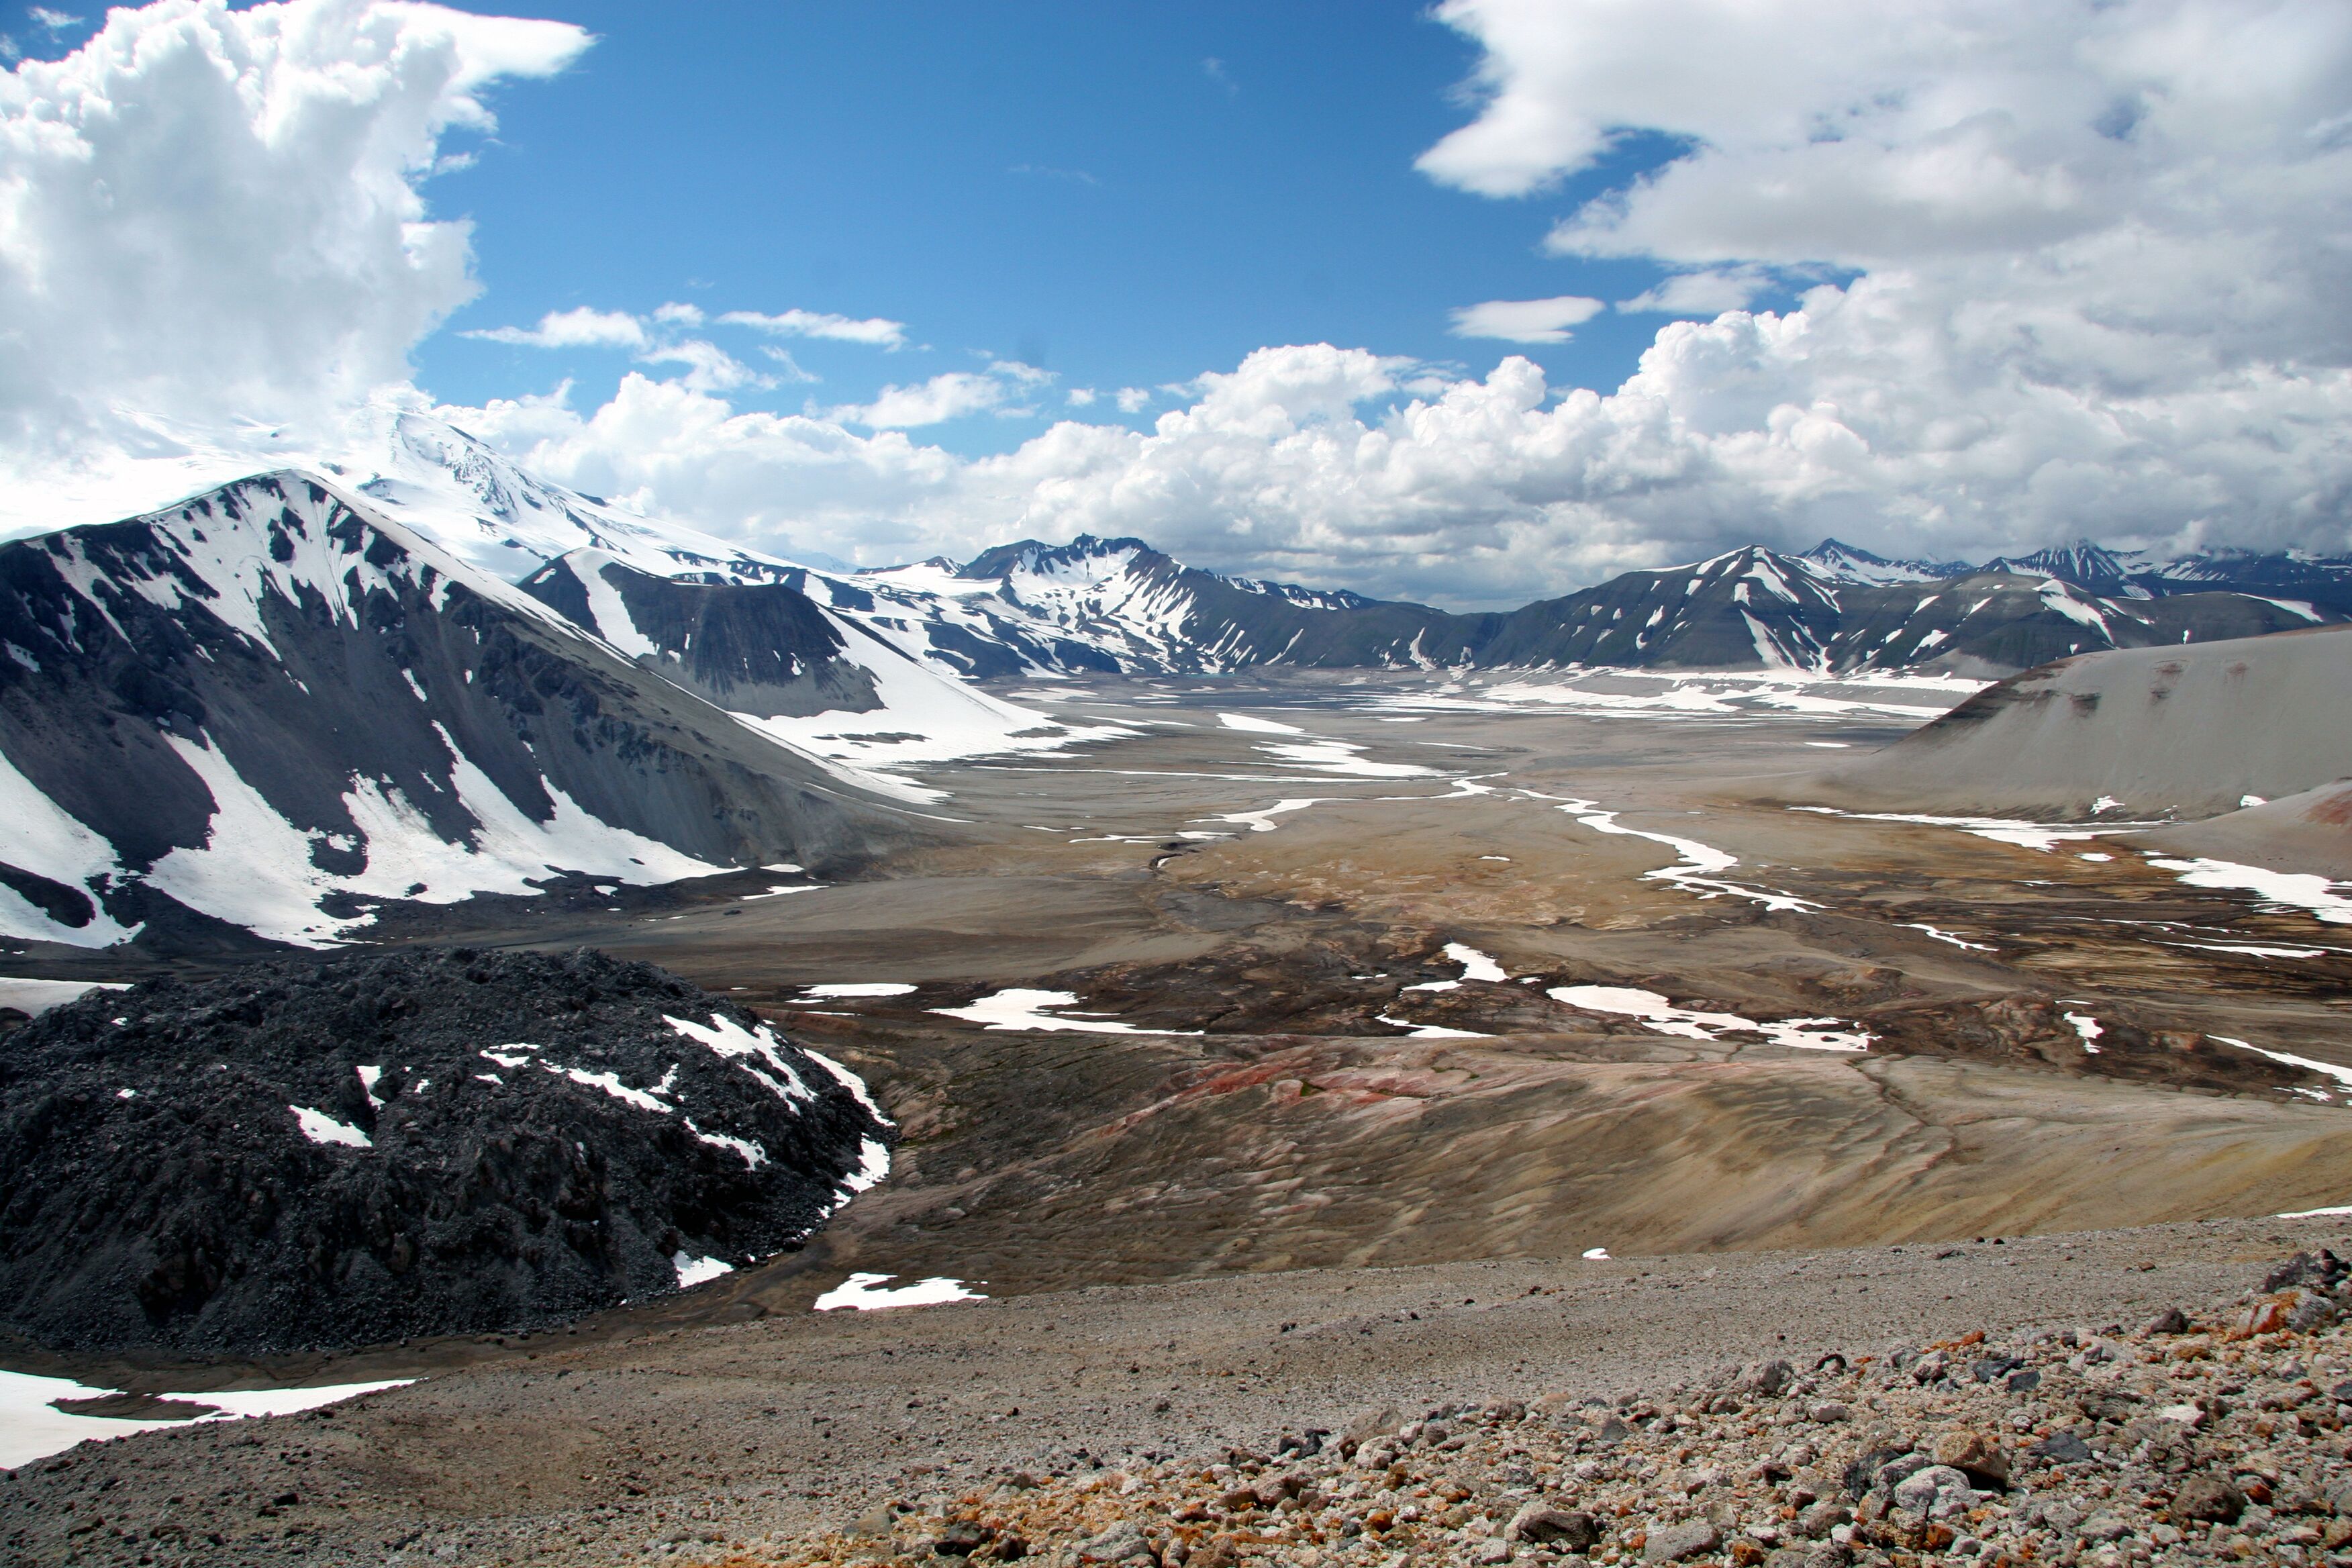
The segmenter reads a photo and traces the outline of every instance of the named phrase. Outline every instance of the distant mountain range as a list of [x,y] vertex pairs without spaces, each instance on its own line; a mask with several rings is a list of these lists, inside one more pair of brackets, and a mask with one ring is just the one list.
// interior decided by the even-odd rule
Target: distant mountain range
[[1687,565],[1625,574],[1588,590],[1507,612],[1457,615],[1419,605],[1225,575],[1187,565],[1134,538],[1006,543],[960,564],[941,558],[895,568],[842,571],[806,566],[655,521],[534,478],[488,447],[441,422],[407,412],[389,417],[366,468],[346,475],[389,514],[498,576],[526,581],[574,551],[589,550],[565,574],[623,572],[714,585],[777,584],[934,668],[978,679],[1033,672],[1202,673],[1269,666],[1310,668],[1601,665],[1669,668],[1778,668],[1830,673],[1901,668],[1995,678],[2077,651],[2246,636],[2352,616],[2352,559],[2216,551],[2169,559],[2120,552],[2089,542],[1979,563],[1888,559],[1832,539],[1799,555],[1752,546]]
[[2084,545],[1979,564],[1890,561],[1832,540],[1799,556],[1753,546],[1500,613],[1470,615],[1205,572],[1130,539],[1010,543],[973,558],[866,571],[819,570],[660,522],[538,479],[446,423],[397,413],[366,459],[250,477],[128,521],[71,528],[0,546],[0,936],[98,947],[137,935],[152,949],[246,939],[327,943],[364,927],[376,905],[583,883],[653,882],[750,865],[841,865],[922,833],[933,790],[882,770],[971,755],[1050,750],[1123,732],[1062,723],[975,686],[986,677],[1224,672],[1254,668],[1625,667],[1848,674],[1911,669],[1993,679],[2072,653],[2242,637],[2352,617],[2352,561],[2220,552],[2163,561]]

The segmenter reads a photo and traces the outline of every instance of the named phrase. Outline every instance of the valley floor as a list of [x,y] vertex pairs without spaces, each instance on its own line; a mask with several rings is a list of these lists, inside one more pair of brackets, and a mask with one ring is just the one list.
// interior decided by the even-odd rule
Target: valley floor
[[[1720,1362],[2034,1324],[2097,1326],[2243,1289],[2254,1261],[2336,1235],[2339,1223],[2248,1217],[2352,1203],[2352,914],[2182,872],[2085,828],[1863,818],[1803,810],[1807,773],[1886,741],[1961,697],[1961,689],[1625,676],[1538,681],[1431,674],[1067,682],[1004,692],[1070,721],[1133,732],[1068,756],[941,765],[921,774],[972,839],[829,879],[743,875],[620,895],[499,900],[386,921],[390,939],[603,950],[653,961],[751,1005],[865,1076],[903,1131],[892,1175],[801,1251],[553,1337],[399,1348],[258,1367],[65,1363],[19,1348],[0,1364],[150,1391],[426,1376],[323,1415],[132,1438],[9,1483],[7,1526],[29,1555],[254,1561],[265,1547],[327,1561],[603,1561],[712,1531],[723,1542],[844,1525],[887,1494],[911,1496],[1003,1468],[1192,1453],[1349,1421],[1365,1406],[1644,1388]],[[961,1280],[988,1301],[864,1315],[808,1310],[852,1273]],[[58,1506],[93,1476],[117,1479],[104,1527],[69,1537]],[[133,1552],[115,1533],[178,1509],[205,1524]],[[98,960],[57,953],[25,973],[110,978]]]

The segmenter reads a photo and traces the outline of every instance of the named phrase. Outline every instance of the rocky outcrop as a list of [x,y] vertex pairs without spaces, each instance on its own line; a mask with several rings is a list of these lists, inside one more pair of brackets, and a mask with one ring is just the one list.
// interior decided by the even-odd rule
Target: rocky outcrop
[[853,1076],[776,1035],[757,1017],[657,969],[583,951],[566,957],[457,950],[253,964],[214,981],[160,980],[63,1005],[0,1040],[0,1323],[55,1350],[265,1352],[350,1347],[418,1336],[528,1330],[672,1290],[800,1244],[852,1193],[887,1169],[890,1130]]
[[1381,1409],[1335,1440],[1316,1430],[1285,1436],[1268,1453],[1230,1446],[1216,1457],[1011,1475],[990,1488],[875,1510],[841,1533],[774,1544],[776,1559],[817,1568],[898,1552],[990,1562],[1210,1568],[1309,1556],[1323,1562],[1706,1563],[1742,1568],[1889,1568],[1906,1562],[2320,1563],[2352,1547],[2352,1468],[2340,1451],[2352,1384],[2342,1381],[2344,1268],[2326,1254],[2289,1258],[2243,1299],[2167,1316],[2137,1331],[2118,1324],[2030,1331],[1998,1342],[1977,1331],[1949,1340],[1724,1367],[1710,1376],[1607,1399],[1529,1386],[1521,1396],[1438,1404],[1411,1420]]

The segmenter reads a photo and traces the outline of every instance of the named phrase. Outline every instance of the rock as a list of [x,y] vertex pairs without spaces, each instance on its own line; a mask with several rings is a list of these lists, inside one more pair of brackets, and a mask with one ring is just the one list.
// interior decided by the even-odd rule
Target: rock
[[1801,1510],[1795,1523],[1798,1533],[1809,1539],[1817,1541],[1825,1539],[1835,1526],[1851,1522],[1853,1510],[1832,1500],[1821,1500]]
[[1188,1561],[1185,1568],[1235,1568],[1239,1559],[1234,1537],[1230,1534],[1219,1534],[1196,1550]]
[[2297,1332],[2308,1332],[2334,1324],[2341,1315],[2336,1304],[2324,1294],[2309,1291],[2288,1316],[2288,1326]]
[[1584,1552],[1598,1542],[1601,1531],[1591,1514],[1559,1510],[1537,1500],[1525,1505],[1515,1513],[1505,1528],[1504,1539],[1517,1543],[1521,1542],[1560,1546],[1574,1552]]
[[2313,1282],[2322,1278],[2323,1268],[2319,1259],[2307,1251],[2299,1251],[2268,1272],[2259,1288],[2259,1293],[2267,1294]]
[[2101,1511],[2091,1515],[2077,1527],[2075,1532],[2079,1539],[2096,1543],[2120,1540],[2131,1533],[2131,1525],[2123,1518],[2112,1512]]
[[2011,1468],[2008,1456],[1997,1442],[1983,1434],[1966,1428],[1947,1432],[1937,1439],[1932,1454],[1937,1463],[1964,1471],[1972,1485],[1991,1489],[2006,1489]]
[[1807,1411],[1809,1419],[1819,1424],[1832,1424],[1843,1422],[1849,1419],[1851,1412],[1847,1405],[1834,1401],[1822,1401],[1811,1405]]
[[2150,1335],[2178,1335],[2189,1331],[2189,1321],[2185,1313],[2177,1307],[2171,1307],[2162,1312],[2147,1325],[2145,1332]]
[[1028,1546],[1024,1539],[1017,1533],[1007,1531],[997,1534],[985,1550],[987,1555],[997,1561],[1009,1562],[1021,1560],[1027,1555]]
[[1513,1556],[1513,1549],[1508,1542],[1500,1538],[1489,1537],[1475,1542],[1469,1551],[1468,1559],[1472,1563],[1485,1565],[1508,1563]]
[[1928,1455],[1908,1450],[1879,1465],[1871,1476],[1870,1485],[1873,1489],[1890,1491],[1915,1474],[1933,1467],[1934,1461]]
[[1392,1403],[1360,1415],[1341,1434],[1343,1443],[1352,1443],[1360,1446],[1373,1438],[1391,1436],[1401,1429],[1403,1423],[1402,1414]]
[[1613,1414],[1604,1418],[1594,1434],[1598,1441],[1607,1444],[1617,1444],[1624,1441],[1632,1436],[1632,1429],[1622,1419]]
[[1143,1560],[1156,1560],[1152,1549],[1135,1523],[1122,1520],[1083,1544],[1078,1551],[1078,1560],[1083,1563],[1118,1563]]
[[1973,1490],[1967,1476],[1955,1467],[1938,1464],[1924,1467],[1907,1475],[1893,1487],[1893,1502],[1898,1510],[1920,1519],[1946,1519],[1963,1512],[1974,1502]]
[[2042,1381],[2042,1373],[2038,1369],[2028,1366],[2020,1368],[2008,1373],[2002,1381],[2002,1387],[2011,1393],[2026,1393],[2039,1388]]
[[1676,1524],[1664,1524],[1652,1527],[1648,1531],[1643,1548],[1643,1561],[1655,1563],[1676,1563],[1717,1549],[1723,1541],[1721,1531],[1713,1522],[1703,1520]]
[[989,1532],[976,1521],[965,1520],[950,1522],[932,1543],[932,1551],[937,1555],[946,1557],[969,1557],[989,1540]]
[[1881,1444],[1868,1447],[1843,1472],[1843,1481],[1850,1496],[1859,1500],[1875,1485],[1881,1468],[1903,1458],[1908,1450]]
[[2087,1462],[2093,1458],[2092,1451],[2083,1439],[2071,1431],[2062,1430],[2034,1445],[2030,1452],[2054,1464],[2073,1464]]
[[653,966],[582,950],[567,954],[422,948],[253,963],[217,975],[164,976],[58,1006],[7,1037],[9,1073],[0,1080],[0,1162],[10,1193],[0,1211],[0,1322],[51,1348],[257,1354],[556,1326],[594,1311],[677,1292],[688,1266],[733,1267],[798,1244],[835,1208],[865,1141],[894,1136],[843,1082],[754,1015]]
[[2294,1302],[2284,1297],[2274,1297],[2257,1300],[2249,1307],[2233,1326],[2229,1336],[2231,1340],[2242,1340],[2282,1331],[2286,1327]]
[[1777,1397],[1795,1377],[1794,1368],[1788,1361],[1778,1359],[1767,1362],[1748,1372],[1741,1378],[1739,1385],[1742,1390],[1759,1393],[1769,1397]]
[[2022,1359],[2014,1355],[1997,1354],[1981,1357],[1970,1364],[1970,1374],[1979,1384],[1990,1384],[1999,1381],[2023,1364]]
[[2215,1477],[2202,1474],[2189,1477],[2176,1491],[2168,1512],[2175,1522],[2233,1523],[2240,1518],[2248,1504],[2245,1495],[2233,1486]]

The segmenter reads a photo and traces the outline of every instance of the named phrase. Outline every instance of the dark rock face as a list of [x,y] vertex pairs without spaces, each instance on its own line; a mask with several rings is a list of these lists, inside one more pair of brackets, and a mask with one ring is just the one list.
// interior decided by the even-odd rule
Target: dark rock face
[[834,711],[865,712],[882,705],[872,677],[863,666],[844,657],[845,638],[803,591],[782,583],[739,584],[657,577],[614,561],[598,562],[592,552],[573,552],[522,579],[520,589],[633,654],[644,666],[723,709],[766,717]]
[[658,969],[583,951],[563,957],[452,949],[315,961],[259,962],[216,981],[159,980],[58,1007],[0,1040],[0,1322],[58,1350],[263,1352],[341,1347],[425,1335],[528,1330],[680,1287],[681,1272],[701,1259],[739,1266],[798,1244],[879,1169],[891,1131],[854,1079],[769,1030],[756,1017]]

